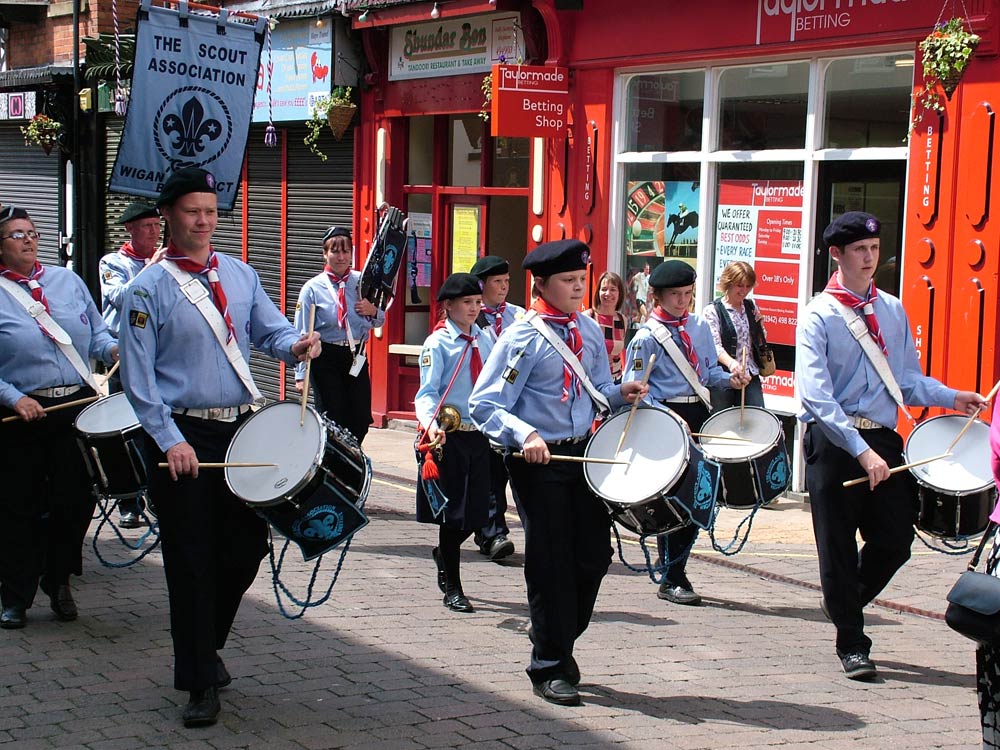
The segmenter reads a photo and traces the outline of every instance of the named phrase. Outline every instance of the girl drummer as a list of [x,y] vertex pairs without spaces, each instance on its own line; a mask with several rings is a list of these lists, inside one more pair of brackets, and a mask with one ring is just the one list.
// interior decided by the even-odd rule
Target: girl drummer
[[[439,544],[431,551],[437,567],[438,585],[444,594],[443,605],[455,612],[472,612],[473,608],[463,591],[459,569],[460,545],[488,521],[490,489],[490,448],[486,437],[473,427],[469,413],[469,396],[492,346],[492,337],[475,323],[482,306],[482,284],[477,277],[467,273],[449,275],[441,287],[436,299],[442,303],[442,318],[424,344],[420,359],[420,387],[414,399],[416,415],[425,434],[425,442],[436,443],[442,446],[440,459],[436,461],[440,473],[439,488],[447,499],[445,507],[436,514],[423,484],[418,482],[417,499],[417,521],[439,525]],[[444,405],[457,409],[462,422],[447,435],[437,418]]]
[[[705,389],[739,389],[748,379],[742,371],[728,373],[719,365],[711,332],[707,324],[689,312],[694,294],[695,270],[681,260],[669,260],[656,267],[649,279],[654,306],[649,319],[638,331],[626,350],[626,367],[622,382],[641,381],[651,354],[657,354],[648,382],[649,388],[647,402],[667,406],[685,421],[693,432],[698,432],[709,414]],[[686,575],[686,562],[698,533],[698,525],[689,524],[682,528],[658,537],[658,565],[668,564],[658,591],[659,598],[678,604],[697,605],[701,600]],[[656,339],[654,332],[657,326],[664,327],[679,351],[688,360],[691,378],[697,378],[697,390],[694,382],[689,380]]]

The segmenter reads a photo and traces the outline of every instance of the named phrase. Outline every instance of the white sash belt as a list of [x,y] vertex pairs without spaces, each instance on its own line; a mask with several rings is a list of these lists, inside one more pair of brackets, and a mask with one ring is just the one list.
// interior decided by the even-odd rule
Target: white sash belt
[[530,323],[556,350],[569,366],[601,413],[605,414],[610,413],[611,409],[609,402],[596,388],[590,380],[583,368],[581,361],[569,348],[566,344],[533,309],[525,316],[524,320]]
[[700,381],[697,374],[686,357],[681,351],[664,325],[656,323],[646,323],[647,328],[664,349],[679,371],[693,390],[700,401],[711,410],[710,392]]

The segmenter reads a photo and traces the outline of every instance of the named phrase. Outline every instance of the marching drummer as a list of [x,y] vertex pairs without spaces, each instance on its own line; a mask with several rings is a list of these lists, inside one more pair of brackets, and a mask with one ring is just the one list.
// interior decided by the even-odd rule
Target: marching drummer
[[[510,285],[509,263],[505,258],[489,255],[478,260],[469,271],[483,282],[483,306],[476,322],[495,340],[518,319],[524,315],[524,308],[507,301]],[[508,480],[502,457],[499,453],[490,451],[490,504],[488,521],[474,536],[482,554],[489,556],[491,560],[498,561],[512,554],[515,550],[505,518],[507,507],[506,491]]]
[[[749,379],[741,369],[728,374],[719,364],[711,331],[705,322],[690,312],[696,277],[694,269],[682,260],[667,260],[650,273],[649,282],[654,307],[647,322],[641,326],[627,348],[623,382],[640,381],[645,376],[651,353],[657,355],[648,379],[649,391],[646,401],[668,407],[687,423],[692,432],[697,433],[709,415],[710,389],[741,388]],[[692,523],[657,538],[658,553],[657,565],[665,570],[657,595],[661,599],[682,605],[699,605],[702,599],[686,576],[686,565],[700,528]]]
[[[368,365],[363,352],[371,330],[383,324],[385,313],[359,294],[360,272],[351,270],[353,259],[353,248],[350,230],[344,227],[332,226],[325,233],[322,244],[325,267],[323,272],[309,280],[301,289],[295,311],[295,326],[302,334],[308,331],[312,309],[315,305],[315,329],[324,345],[323,352],[312,364],[310,370],[314,396],[318,408],[328,418],[351,432],[360,444],[364,439],[372,422],[371,405],[371,385]],[[295,387],[300,392],[304,389],[305,364],[300,362],[295,371]]]
[[[211,173],[194,167],[177,170],[165,182],[157,203],[171,233],[165,259],[135,279],[124,302],[120,337],[123,353],[122,382],[126,393],[148,437],[149,494],[157,506],[170,607],[175,689],[190,691],[190,699],[182,714],[185,727],[213,725],[220,710],[218,690],[232,681],[218,653],[225,644],[244,592],[251,586],[267,548],[267,524],[227,489],[222,471],[199,470],[199,462],[224,462],[227,447],[240,424],[250,415],[252,401],[262,401],[246,366],[251,342],[257,349],[290,364],[320,353],[319,335],[301,336],[264,293],[257,272],[242,262],[215,252],[210,242],[217,223],[216,183]],[[155,469],[163,461],[168,469]]]
[[[429,441],[442,445],[441,457],[437,463],[441,477],[438,484],[447,500],[445,507],[436,514],[422,483],[418,483],[417,500],[417,521],[439,525],[439,544],[432,552],[438,573],[438,584],[444,594],[443,605],[456,612],[472,612],[473,608],[462,588],[459,566],[461,544],[486,523],[490,504],[490,448],[486,437],[474,428],[469,415],[469,395],[492,348],[492,339],[488,333],[475,324],[482,305],[482,282],[473,274],[457,273],[448,277],[439,290],[437,300],[442,303],[440,320],[424,343],[420,358],[420,387],[414,399],[417,418]],[[458,409],[462,422],[447,436],[436,417],[444,404]]]
[[[796,382],[803,409],[798,418],[805,423],[806,482],[810,497],[823,594],[822,609],[837,628],[836,650],[848,679],[869,680],[876,676],[876,668],[870,657],[871,640],[864,633],[863,607],[877,596],[910,555],[916,504],[916,482],[908,472],[892,473],[890,469],[902,463],[903,440],[895,430],[900,405],[939,406],[974,415],[987,404],[978,393],[951,389],[922,373],[905,312],[898,298],[875,288],[873,277],[878,264],[880,223],[874,215],[856,211],[842,214],[827,227],[822,237],[838,267],[821,295],[817,295],[800,315],[796,337]],[[869,479],[864,485],[844,489],[842,481],[861,474]],[[865,543],[859,555],[855,538],[859,529]],[[857,339],[849,326],[861,333]]]
[[[131,203],[124,209],[117,223],[124,226],[130,237],[119,249],[102,257],[99,264],[102,314],[112,334],[117,337],[119,332],[121,311],[126,292],[133,279],[144,270],[161,259],[165,252],[163,248],[157,250],[161,234],[161,219],[156,206],[141,200]],[[119,500],[120,526],[124,528],[138,528],[144,523],[141,517],[141,498]],[[116,373],[108,380],[109,394],[121,391],[120,376]]]
[[560,456],[583,457],[595,414],[601,409],[616,408],[645,394],[646,388],[635,382],[617,385],[612,380],[602,333],[596,322],[577,313],[585,297],[589,248],[576,239],[544,243],[525,256],[524,268],[533,274],[535,301],[529,314],[506,330],[497,342],[469,399],[474,424],[507,452],[521,451],[523,459],[508,455],[506,461],[525,535],[525,570],[533,647],[527,672],[537,695],[559,705],[578,705],[580,672],[573,655],[574,644],[589,624],[602,580],[610,564],[612,552],[609,542],[610,519],[606,507],[588,488],[580,463],[558,461]]
[[39,586],[49,596],[51,608],[60,621],[76,620],[78,612],[69,583],[70,574],[82,575],[82,544],[96,505],[82,456],[76,442],[73,424],[84,404],[48,411],[95,395],[96,386],[87,361],[91,357],[110,364],[117,359],[117,346],[82,279],[63,266],[42,266],[37,258],[40,235],[26,211],[10,206],[0,209],[0,340],[4,340],[4,356],[0,357],[0,417],[16,419],[0,425],[0,469],[5,487],[0,495],[0,628],[9,629],[23,628]]

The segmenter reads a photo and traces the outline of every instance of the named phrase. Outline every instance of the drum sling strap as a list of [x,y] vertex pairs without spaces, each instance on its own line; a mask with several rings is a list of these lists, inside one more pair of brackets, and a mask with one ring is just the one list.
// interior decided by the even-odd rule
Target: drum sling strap
[[[347,340],[352,354],[352,365],[350,369],[349,374],[354,377],[358,375],[366,360],[365,355],[359,352],[364,342],[355,342],[351,329],[350,324],[348,311],[344,310],[344,320]],[[337,290],[333,286],[328,274],[324,271],[323,276],[331,296],[335,301],[338,300]],[[346,301],[346,292],[345,294],[345,303]]]
[[709,390],[702,384],[692,366],[663,325],[654,325],[647,323],[645,326],[665,351],[703,404],[711,411],[711,406]]
[[172,261],[161,260],[160,264],[177,282],[182,293],[198,310],[205,319],[238,377],[253,399],[252,409],[259,409],[266,401],[254,382],[248,365],[240,350],[235,337],[229,338],[229,330],[225,320],[212,301],[208,289],[198,279],[188,272],[181,269]]
[[904,415],[914,424],[914,419],[905,406],[900,388],[891,370],[886,356],[871,335],[866,322],[850,307],[842,303],[832,295],[827,294],[837,307],[850,333],[859,344],[876,371],[890,395]]
[[574,375],[578,378],[600,413],[605,415],[611,412],[611,408],[609,402],[597,389],[590,380],[583,368],[581,361],[576,357],[566,344],[533,309],[527,313],[523,319],[535,328],[560,355],[573,371]]
[[71,337],[58,324],[49,314],[42,303],[37,301],[17,283],[6,278],[0,278],[0,285],[24,308],[27,313],[55,343],[61,352],[85,382],[97,393],[102,393],[90,369],[89,364],[85,363],[72,343]]

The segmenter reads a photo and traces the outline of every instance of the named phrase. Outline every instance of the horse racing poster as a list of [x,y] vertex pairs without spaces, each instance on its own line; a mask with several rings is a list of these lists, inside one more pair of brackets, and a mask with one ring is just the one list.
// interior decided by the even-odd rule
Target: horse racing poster
[[122,139],[109,184],[110,191],[156,198],[170,172],[186,167],[199,167],[214,174],[220,209],[231,210],[235,202],[250,124],[266,18],[247,19],[231,15],[224,9],[209,13],[192,10],[185,1],[175,9],[153,6],[149,0],[143,0],[138,13],[134,69],[129,103]]

